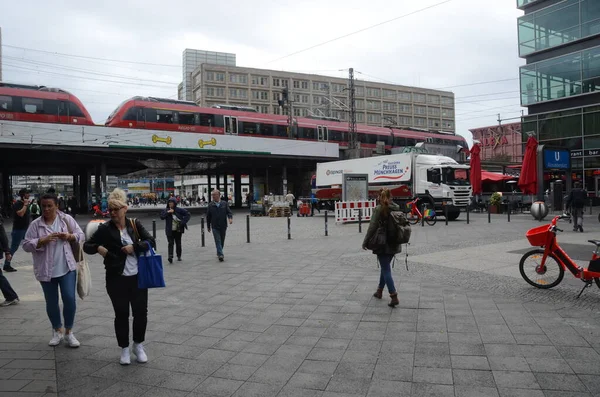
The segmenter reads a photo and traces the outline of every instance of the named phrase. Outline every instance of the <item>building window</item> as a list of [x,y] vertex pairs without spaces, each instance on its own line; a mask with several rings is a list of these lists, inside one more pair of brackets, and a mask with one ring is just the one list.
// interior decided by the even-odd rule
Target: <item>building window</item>
[[272,82],[273,87],[279,87],[280,85],[280,79],[278,78],[274,78],[273,77]]
[[206,95],[209,96],[215,96],[215,88],[213,87],[206,87]]
[[239,84],[247,84],[247,75],[239,74],[234,74],[230,73],[229,76],[229,81],[230,83]]
[[454,122],[450,120],[442,120],[442,128],[447,129],[454,129]]
[[415,93],[413,94],[414,102],[425,103],[426,101],[426,96],[425,94]]
[[268,100],[268,92],[266,91],[261,91],[253,90],[252,93],[252,98],[258,100]]
[[431,116],[440,116],[440,108],[434,107],[428,107],[428,115]]
[[225,97],[225,88],[221,87],[217,87],[215,91],[215,95],[218,97]]
[[301,95],[300,102],[303,103],[307,103],[305,104],[309,103],[309,96],[307,95]]
[[298,88],[299,90],[300,86],[300,81],[294,80],[293,83],[293,88]]
[[364,122],[364,113],[356,113],[356,118],[357,122]]
[[246,89],[242,89],[230,88],[229,93],[230,91],[230,98],[236,98],[243,99],[247,99],[247,91]]
[[358,96],[365,96],[365,88],[362,86],[358,86],[356,87],[355,88],[355,95]]
[[445,117],[454,117],[454,111],[452,109],[448,109],[444,108],[442,110],[442,116]]
[[282,87],[288,88],[289,86],[289,80],[285,79],[282,79],[281,84],[282,82]]
[[367,115],[367,122],[370,123],[381,123],[381,115],[377,114],[369,113]]
[[409,101],[413,100],[412,99],[412,94],[409,92],[407,92],[399,91],[397,95],[398,96],[398,100]]
[[414,113],[420,115],[426,115],[427,113],[427,108],[424,106],[419,106],[415,105],[414,108]]
[[201,81],[202,81],[201,77],[201,73],[198,73],[194,78],[194,87],[201,85]]
[[440,96],[438,95],[428,95],[427,98],[427,102],[430,104],[439,105],[440,103]]
[[302,81],[301,84],[301,88],[307,90],[309,89],[309,85],[308,81]]
[[268,86],[268,82],[269,78],[264,76],[261,76],[253,75],[251,81],[252,81],[252,85],[267,86]]
[[273,114],[277,115],[281,115],[281,108],[278,106],[274,106],[273,110]]
[[334,93],[338,93],[342,92],[346,89],[346,85],[342,84],[332,84],[332,90]]
[[425,127],[427,124],[427,122],[425,118],[415,117],[414,120],[415,125],[421,127]]
[[257,110],[259,113],[268,114],[269,112],[269,106],[267,105],[259,105],[261,106],[257,106]]
[[216,72],[215,75],[215,80],[219,82],[224,82],[225,80],[225,73],[220,72]]
[[412,111],[412,105],[408,104],[400,104],[399,107],[399,111],[402,113],[411,113]]
[[194,92],[195,101],[198,102],[200,101],[201,97],[201,90],[199,89]]
[[428,127],[433,128],[440,128],[440,120],[438,119],[428,119]]
[[383,102],[383,110],[386,111],[391,111],[395,112],[397,107],[396,103],[388,102]]
[[281,94],[277,92],[273,92],[273,101],[278,102],[280,98],[280,96]]
[[365,109],[365,101],[363,100],[355,100],[355,105],[356,109]]
[[385,98],[392,99],[396,99],[396,91],[392,90],[383,89],[382,92],[382,97]]
[[412,124],[412,118],[410,117],[403,116],[399,117],[399,124],[405,126],[413,125]]
[[299,117],[301,116],[301,109],[296,107],[296,108],[293,109],[293,115]]
[[320,91],[327,91],[329,86],[328,85],[327,83],[323,82],[313,82],[313,90]]
[[381,102],[377,101],[369,100],[367,102],[367,109],[370,110],[380,110],[381,108]]
[[381,96],[380,89],[378,88],[367,88],[366,93],[367,91],[367,97],[377,97],[377,98]]
[[441,100],[441,104],[445,106],[453,106],[454,102],[454,98],[450,97],[446,97],[442,96]]
[[316,95],[313,95],[313,99],[312,103],[315,105],[320,105],[323,101],[324,103],[324,98],[320,96]]
[[214,72],[206,72],[206,80],[209,81],[214,81],[215,79]]

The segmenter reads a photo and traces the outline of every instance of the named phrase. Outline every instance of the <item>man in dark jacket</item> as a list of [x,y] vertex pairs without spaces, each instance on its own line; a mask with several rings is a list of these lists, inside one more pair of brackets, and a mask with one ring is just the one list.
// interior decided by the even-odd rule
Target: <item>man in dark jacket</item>
[[[19,299],[17,294],[12,288],[9,282],[0,269],[0,289],[6,301],[0,303],[0,306],[4,307],[19,303]],[[10,248],[5,230],[3,225],[0,220],[0,260],[4,254],[9,262],[11,259],[11,253]]]
[[187,224],[190,219],[190,213],[185,209],[177,207],[177,201],[174,197],[168,200],[167,208],[162,211],[161,215],[161,219],[166,220],[165,225],[165,230],[168,241],[168,259],[169,263],[173,263],[173,253],[174,243],[176,246],[177,261],[181,261],[182,252],[181,241],[182,235],[187,228]]
[[212,200],[209,204],[207,210],[207,229],[209,233],[214,230],[213,236],[214,238],[218,257],[221,262],[224,260],[223,250],[228,224],[226,223],[232,224],[232,213],[226,200],[221,200],[221,196],[219,190],[214,190],[212,193]]
[[20,200],[17,200],[13,206],[13,227],[11,235],[11,243],[10,248],[11,256],[6,256],[3,268],[4,272],[13,272],[18,271],[11,266],[12,255],[13,257],[25,236],[27,230],[31,221],[30,204],[31,203],[30,196],[30,191],[26,189],[21,189],[19,192]]
[[588,196],[587,191],[581,188],[581,182],[575,182],[574,187],[571,191],[568,197],[567,202],[567,207],[571,208],[571,212],[573,219],[573,231],[578,231],[583,232],[583,217],[585,202]]

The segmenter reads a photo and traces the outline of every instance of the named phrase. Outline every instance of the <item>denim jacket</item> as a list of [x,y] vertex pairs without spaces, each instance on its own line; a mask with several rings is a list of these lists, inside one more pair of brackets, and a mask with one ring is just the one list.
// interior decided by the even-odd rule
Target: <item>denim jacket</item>
[[[53,232],[50,227],[44,222],[44,218],[40,217],[33,221],[30,225],[26,233],[23,244],[24,251],[32,253],[34,274],[37,280],[43,282],[50,282],[54,265],[53,261],[56,244],[51,243],[43,246],[38,247],[38,243],[40,239],[49,235]],[[85,235],[75,220],[69,215],[62,213],[58,213],[57,216],[60,221],[60,232],[74,234],[77,242],[80,244],[85,241]],[[77,264],[69,243],[64,243],[63,248],[69,270],[72,271],[77,269]]]

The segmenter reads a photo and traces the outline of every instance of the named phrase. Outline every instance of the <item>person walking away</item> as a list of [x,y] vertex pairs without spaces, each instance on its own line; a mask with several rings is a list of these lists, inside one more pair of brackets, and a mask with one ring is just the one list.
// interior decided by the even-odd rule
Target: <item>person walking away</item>
[[[4,302],[0,303],[0,307],[4,307],[17,304],[19,303],[19,299],[17,293],[13,289],[10,284],[8,280],[3,274],[0,268],[0,289],[4,297]],[[9,261],[11,258],[10,247],[6,233],[6,232],[0,218],[0,260],[4,254]]]
[[176,253],[178,262],[182,260],[182,248],[181,244],[182,235],[187,228],[187,224],[190,219],[190,213],[185,209],[177,206],[177,200],[173,198],[168,200],[167,208],[162,211],[160,216],[162,220],[165,220],[165,230],[168,241],[168,259],[169,263],[173,263],[173,252],[174,244],[176,247]]
[[567,208],[572,208],[573,226],[573,231],[578,231],[583,232],[583,217],[585,202],[588,196],[587,191],[581,188],[581,182],[575,182],[574,187],[571,191],[567,200]]
[[20,199],[15,202],[13,206],[13,226],[11,234],[11,244],[10,248],[11,256],[6,258],[2,269],[6,272],[14,272],[18,271],[11,266],[11,262],[22,241],[24,238],[31,221],[30,202],[30,191],[26,189],[21,189],[19,192]]
[[290,214],[293,215],[293,205],[295,197],[294,196],[291,192],[292,191],[288,191],[288,193],[285,197],[285,200],[288,204],[290,208]]
[[[46,194],[41,197],[42,216],[31,223],[24,240],[23,247],[24,251],[32,253],[33,259],[33,268],[35,277],[40,283],[45,297],[47,314],[53,329],[53,335],[49,343],[50,346],[57,346],[64,339],[70,347],[79,348],[80,344],[72,332],[76,309],[76,296],[77,264],[70,242],[82,243],[85,239],[85,235],[79,226],[72,217],[59,211],[59,201],[55,194]],[[59,303],[59,288],[63,303],[64,333],[61,318]]]
[[220,199],[221,195],[217,189],[212,192],[212,200],[209,204],[207,210],[207,229],[210,234],[213,230],[213,235],[217,252],[218,259],[222,262],[224,259],[223,249],[225,241],[227,227],[228,227],[227,223],[232,224],[233,215],[227,201]]
[[34,199],[30,205],[31,222],[32,221],[33,221],[40,217],[41,213],[40,206]]
[[[372,251],[377,257],[380,267],[380,278],[378,287],[373,296],[378,299],[382,299],[384,286],[387,286],[391,300],[388,306],[395,307],[399,302],[391,271],[391,263],[396,253],[401,252],[401,245],[390,243],[391,239],[387,239],[385,246]],[[393,226],[390,217],[390,211],[400,211],[399,206],[392,201],[390,192],[387,188],[380,189],[379,204],[374,210],[370,221],[368,230],[365,236],[362,246],[363,250],[367,250],[367,244],[377,231],[380,225],[386,225],[386,235],[389,235],[389,229]]]
[[131,306],[133,317],[133,352],[138,362],[143,363],[147,362],[148,358],[143,346],[147,324],[148,290],[138,288],[138,255],[143,254],[149,249],[149,245],[156,247],[154,238],[144,227],[139,220],[126,217],[127,208],[127,197],[124,191],[118,188],[109,194],[108,205],[111,220],[102,224],[84,245],[84,251],[91,255],[98,253],[102,256],[106,272],[106,289],[112,303],[115,314],[114,326],[118,344],[121,348],[120,365],[129,365],[131,361],[129,343],[129,307]]

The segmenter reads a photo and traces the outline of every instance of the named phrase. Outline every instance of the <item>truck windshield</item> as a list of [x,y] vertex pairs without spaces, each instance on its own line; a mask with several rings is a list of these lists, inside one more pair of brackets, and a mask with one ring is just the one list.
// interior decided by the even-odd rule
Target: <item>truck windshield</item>
[[457,169],[448,167],[442,169],[442,183],[449,185],[457,185],[468,186],[470,182],[469,181],[469,169]]

